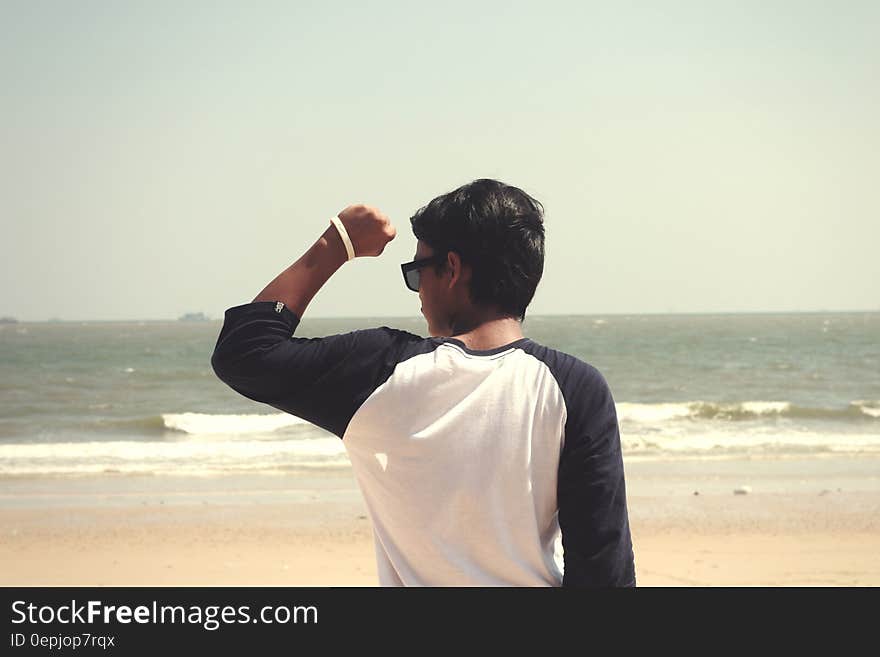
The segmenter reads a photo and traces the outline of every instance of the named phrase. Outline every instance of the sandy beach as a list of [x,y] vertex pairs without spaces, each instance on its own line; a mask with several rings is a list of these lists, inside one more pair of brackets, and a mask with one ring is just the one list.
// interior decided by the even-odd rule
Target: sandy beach
[[[274,476],[170,477],[119,475],[4,478],[0,484],[0,585],[149,585],[373,586],[377,584],[370,521],[350,470],[341,469],[330,473],[307,471]],[[630,514],[639,586],[880,586],[880,459],[863,455],[776,459],[649,461],[630,460],[626,463]],[[733,493],[741,485],[752,489],[746,494]]]

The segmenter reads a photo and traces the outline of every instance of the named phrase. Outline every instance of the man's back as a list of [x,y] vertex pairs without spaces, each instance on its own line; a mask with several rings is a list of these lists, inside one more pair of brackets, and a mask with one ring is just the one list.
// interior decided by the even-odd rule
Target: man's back
[[384,585],[635,585],[635,578],[617,419],[610,390],[600,372],[577,358],[524,339],[487,351],[476,351],[452,337],[425,338],[385,327],[314,339],[292,338],[300,319],[282,304],[257,302],[229,309],[211,362],[219,377],[243,395],[304,418],[342,437],[372,519],[380,582]]

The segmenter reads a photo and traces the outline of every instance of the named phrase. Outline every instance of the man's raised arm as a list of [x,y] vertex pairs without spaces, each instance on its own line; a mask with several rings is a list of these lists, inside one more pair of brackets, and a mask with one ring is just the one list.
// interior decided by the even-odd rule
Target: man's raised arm
[[[341,437],[358,404],[372,389],[373,382],[381,378],[387,363],[386,352],[408,335],[386,328],[356,331],[322,338],[295,338],[293,334],[309,302],[328,279],[348,258],[348,250],[336,228],[332,224],[306,253],[269,283],[251,303],[228,308],[210,363],[218,377],[241,395],[307,420]],[[338,214],[356,256],[378,256],[395,235],[395,230],[386,216],[376,209],[354,204]]]

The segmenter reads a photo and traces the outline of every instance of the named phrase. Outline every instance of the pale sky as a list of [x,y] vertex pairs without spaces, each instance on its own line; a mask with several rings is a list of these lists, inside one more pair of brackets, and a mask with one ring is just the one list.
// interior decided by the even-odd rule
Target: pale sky
[[58,2],[0,0],[0,219],[2,226],[0,313],[24,320],[173,319],[188,311],[221,318],[226,308],[248,302],[319,237],[332,216],[353,202],[375,205],[391,217],[399,233],[380,258],[359,258],[343,266],[306,311],[310,316],[419,316],[419,298],[404,287],[398,266],[416,251],[408,217],[434,197],[477,178],[492,177],[520,187],[544,203],[547,241],[546,273],[528,314],[880,310],[880,2],[791,1],[499,2]]

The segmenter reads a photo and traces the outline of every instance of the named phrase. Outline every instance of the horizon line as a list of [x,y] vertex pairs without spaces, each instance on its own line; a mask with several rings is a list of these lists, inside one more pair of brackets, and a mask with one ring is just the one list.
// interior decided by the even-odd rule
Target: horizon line
[[[526,314],[525,322],[532,318],[616,316],[657,316],[732,315],[833,314],[873,314],[880,313],[880,308],[874,309],[838,309],[796,310],[703,311],[601,312],[577,313],[546,313]],[[179,318],[91,319],[64,319],[55,317],[39,320],[21,320],[7,314],[2,319],[13,318],[15,322],[0,322],[0,326],[21,323],[80,323],[87,322],[102,323],[161,322],[206,323],[223,321],[224,317],[206,317],[205,319],[183,320]],[[316,315],[306,314],[301,320],[311,319],[328,320],[372,319],[425,319],[421,316],[411,315]]]

